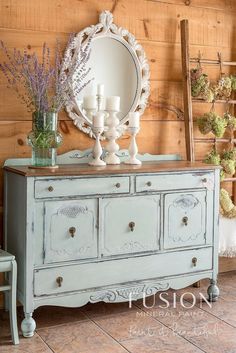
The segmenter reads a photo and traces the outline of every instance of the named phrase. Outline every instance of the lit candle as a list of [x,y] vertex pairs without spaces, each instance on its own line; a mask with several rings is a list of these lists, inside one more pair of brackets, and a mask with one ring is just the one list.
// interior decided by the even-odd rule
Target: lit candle
[[97,94],[103,96],[104,94],[104,84],[98,84],[97,87]]
[[109,110],[118,112],[120,109],[120,97],[118,96],[110,96],[112,97],[107,97],[106,100],[106,110],[110,111]]
[[93,116],[93,127],[98,128],[100,128],[104,126],[104,116],[105,116],[104,112],[100,111],[96,112]]
[[139,112],[130,112],[129,115],[129,127],[139,127],[140,120],[140,116]]
[[92,109],[90,110],[95,109],[93,110],[97,109],[97,103],[96,96],[84,96],[83,101],[83,108],[86,109]]

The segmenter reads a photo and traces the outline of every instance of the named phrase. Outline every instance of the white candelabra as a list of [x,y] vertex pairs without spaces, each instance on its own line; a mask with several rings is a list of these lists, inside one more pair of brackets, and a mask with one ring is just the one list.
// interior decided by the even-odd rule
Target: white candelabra
[[104,115],[106,115],[102,112],[98,112],[94,114],[93,119],[93,131],[96,137],[96,138],[93,150],[93,159],[90,163],[89,161],[89,165],[96,166],[102,166],[106,165],[106,161],[105,163],[101,158],[102,153],[102,149],[100,141],[100,137],[102,133],[104,130]]
[[129,147],[129,153],[130,157],[125,162],[125,164],[129,164],[140,165],[142,164],[140,160],[138,160],[136,156],[138,152],[138,149],[136,141],[136,136],[138,133],[140,129],[139,123],[140,117],[139,113],[137,112],[132,112],[130,113],[129,114],[129,125],[127,129],[131,136],[131,139]]
[[[121,125],[117,115],[120,109],[120,97],[116,96],[106,97],[106,108],[104,111],[104,85],[100,83],[97,87],[97,93],[95,97],[95,95],[85,96],[83,100],[83,108],[86,112],[89,119],[93,121],[92,127],[96,140],[94,147],[94,160],[89,164],[94,165],[104,165],[104,163],[100,157],[102,153],[102,149],[100,143],[100,136],[105,129],[105,137],[107,138],[108,142],[105,149],[107,153],[105,159],[106,164],[120,164],[120,159],[116,154],[119,150],[119,146],[116,142],[116,140],[119,136],[118,126]],[[107,116],[106,121],[106,126],[104,130],[104,116]]]
[[105,135],[108,140],[109,140],[106,146],[107,156],[106,154],[105,160],[107,164],[120,164],[120,160],[118,156],[116,154],[119,150],[119,146],[116,142],[117,137],[118,139],[119,134],[117,130],[117,128],[120,123],[120,122],[117,116],[117,112],[119,111],[120,103],[120,97],[116,96],[112,96],[114,97],[107,97],[106,104],[106,110],[109,114],[107,120],[106,118],[107,131],[105,131]]

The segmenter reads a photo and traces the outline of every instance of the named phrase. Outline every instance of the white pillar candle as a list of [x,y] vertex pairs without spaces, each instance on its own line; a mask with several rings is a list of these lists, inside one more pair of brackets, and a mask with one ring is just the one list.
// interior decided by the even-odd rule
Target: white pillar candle
[[93,116],[93,127],[98,128],[100,128],[104,126],[104,119],[105,113],[101,111],[96,112]]
[[83,99],[83,107],[86,111],[86,109],[92,109],[90,110],[95,109],[93,110],[97,109],[97,103],[96,96],[84,96]]
[[117,111],[117,113],[120,109],[120,97],[118,96],[110,96],[112,97],[107,97],[106,100],[106,110]]
[[140,120],[140,116],[139,112],[130,112],[129,115],[129,127],[139,127]]
[[97,94],[103,96],[104,94],[104,84],[98,84],[97,87]]

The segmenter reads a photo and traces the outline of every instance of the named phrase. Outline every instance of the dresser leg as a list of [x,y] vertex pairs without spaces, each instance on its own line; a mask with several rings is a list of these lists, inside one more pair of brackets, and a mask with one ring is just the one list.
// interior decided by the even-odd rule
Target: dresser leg
[[218,297],[219,297],[220,291],[217,285],[216,284],[216,280],[211,280],[210,285],[207,290],[208,298],[208,299],[210,302],[214,302],[217,301]]
[[22,322],[21,325],[21,327],[22,333],[24,337],[32,337],[36,328],[36,323],[32,316],[33,313],[25,313],[25,317]]

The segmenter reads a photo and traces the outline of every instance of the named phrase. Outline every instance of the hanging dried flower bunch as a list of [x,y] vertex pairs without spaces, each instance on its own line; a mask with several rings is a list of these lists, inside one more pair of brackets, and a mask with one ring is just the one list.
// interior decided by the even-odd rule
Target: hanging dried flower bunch
[[210,133],[208,132],[212,132],[217,138],[221,138],[224,134],[227,126],[227,121],[225,117],[222,117],[213,111],[210,112],[205,114],[197,119],[197,124],[200,131],[204,135]]
[[236,91],[236,76],[232,76],[232,74],[230,77],[231,81],[231,85],[232,91]]
[[222,182],[224,179],[226,174],[231,176],[235,174],[236,162],[236,149],[234,148],[228,150],[223,152],[221,155],[217,152],[215,148],[213,148],[206,156],[204,160],[204,162],[208,164],[221,165],[223,169],[221,171],[220,177]]
[[231,84],[232,86],[231,78],[226,76],[224,77],[222,77],[217,83],[214,90],[215,95],[216,99],[229,99],[232,93],[232,89]]
[[203,73],[202,70],[201,66],[196,67],[198,68],[191,69],[190,73],[191,77],[191,93],[193,97],[199,97],[207,101],[208,102],[212,102],[214,98],[213,92],[211,91],[210,86],[210,82],[208,76],[208,75]]
[[211,132],[212,128],[212,124],[211,119],[212,116],[211,113],[205,113],[205,114],[197,119],[197,124],[200,132],[204,135],[205,135]]
[[212,102],[218,99],[223,99],[227,100],[231,97],[233,92],[236,91],[236,76],[233,75],[229,76],[224,76],[219,79],[217,83],[213,84],[212,85],[207,74],[203,73],[202,67],[199,64],[198,67],[190,70],[191,84],[191,91],[192,97],[204,99],[207,102]]
[[[219,153],[218,154],[215,148],[213,148],[205,157],[203,161],[204,163],[216,165],[220,165],[221,163],[221,157]],[[223,169],[220,172],[220,179],[222,182],[225,177],[225,173]]]
[[221,161],[221,165],[223,168],[223,172],[224,170],[225,174],[232,175],[235,173],[235,161],[231,160],[224,159]]
[[234,149],[232,149],[228,151],[224,151],[221,158],[221,166],[223,167],[223,171],[227,174],[230,175],[234,175],[235,173],[235,164],[236,150]]
[[226,118],[227,124],[227,128],[228,128],[232,131],[236,130],[236,117],[235,117],[228,112],[227,111],[224,115],[225,120]]
[[220,172],[220,182],[223,182],[226,176],[224,171],[223,168]]
[[225,159],[230,159],[235,160],[236,158],[236,148],[232,148],[228,150],[224,150],[222,154],[222,158]]
[[214,116],[212,119],[212,131],[214,135],[218,138],[224,137],[223,136],[224,134],[227,126],[227,122],[225,118],[220,116],[213,112]]
[[[229,194],[225,189],[221,188],[220,193],[220,213],[224,216],[228,218],[236,218],[236,207],[232,201]],[[223,170],[221,170],[221,175],[229,174],[230,175],[234,175],[235,173],[236,161],[236,149],[234,148],[223,152],[222,157],[221,164],[223,168]],[[223,181],[224,178],[220,180]]]
[[204,160],[205,163],[210,164],[216,165],[220,165],[221,159],[220,154],[215,151],[217,150],[213,149],[212,148],[212,152],[211,150],[207,155]]
[[233,203],[228,192],[225,189],[221,188],[220,193],[220,213],[224,216],[228,218],[235,218],[236,216],[236,207]]
[[191,69],[190,73],[191,75],[191,89],[192,95],[193,97],[197,97],[201,94],[202,90],[204,90],[206,86],[209,86],[210,82],[209,83],[208,75],[202,73],[202,68],[200,67],[194,69]]

